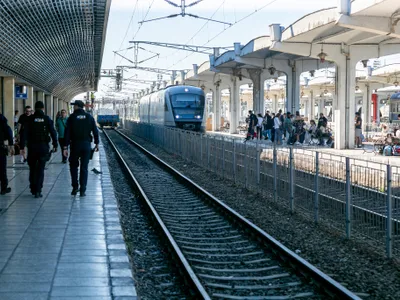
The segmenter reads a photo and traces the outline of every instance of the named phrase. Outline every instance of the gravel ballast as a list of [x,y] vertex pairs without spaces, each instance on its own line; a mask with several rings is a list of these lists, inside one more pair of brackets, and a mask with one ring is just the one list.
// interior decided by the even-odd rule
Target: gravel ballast
[[285,206],[274,202],[267,197],[257,196],[247,190],[237,186],[230,180],[223,179],[209,171],[166,152],[153,144],[135,136],[127,131],[123,131],[143,146],[194,181],[271,235],[302,257],[364,299],[400,299],[400,265],[398,261],[387,259],[384,253],[377,252],[369,243],[359,240],[347,240],[342,233],[335,231],[335,229],[323,224],[317,224],[299,214],[291,214]]
[[150,215],[142,204],[140,198],[132,189],[127,181],[116,157],[110,145],[106,142],[106,138],[102,135],[110,171],[120,212],[120,218],[126,244],[131,258],[136,287],[140,299],[189,299],[185,285],[175,266],[170,264],[171,260],[168,254],[168,250],[165,245],[161,242],[152,222],[148,217]]

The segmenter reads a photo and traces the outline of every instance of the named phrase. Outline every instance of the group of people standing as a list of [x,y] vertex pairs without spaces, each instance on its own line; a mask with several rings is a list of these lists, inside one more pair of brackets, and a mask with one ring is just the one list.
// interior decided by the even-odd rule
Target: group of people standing
[[298,145],[304,143],[305,137],[307,133],[319,139],[319,145],[323,145],[323,138],[327,135],[325,134],[328,123],[327,118],[321,113],[317,124],[311,119],[310,124],[306,124],[304,120],[300,115],[298,110],[294,115],[289,112],[284,113],[280,109],[277,114],[269,112],[268,110],[264,116],[260,113],[256,115],[250,109],[248,119],[248,132],[247,139],[251,138],[255,138],[269,140],[279,145],[283,143],[285,139],[289,145]]
[[[92,116],[84,111],[84,103],[78,100],[73,103],[74,111],[68,119],[66,110],[61,110],[59,116],[56,120],[56,132],[53,120],[44,113],[44,103],[40,101],[35,102],[35,111],[33,112],[31,106],[25,106],[25,113],[19,117],[17,123],[14,116],[14,127],[16,124],[16,140],[20,148],[21,158],[22,163],[28,162],[30,171],[29,178],[31,194],[38,198],[42,197],[42,192],[44,177],[44,173],[46,162],[50,160],[51,152],[57,152],[58,143],[62,150],[62,163],[66,163],[69,156],[72,190],[71,195],[76,195],[79,191],[81,197],[85,196],[88,174],[88,164],[92,151],[98,151],[99,137],[97,128],[94,120]],[[0,114],[0,163],[0,177],[1,187],[0,194],[10,193],[11,189],[8,185],[6,167],[8,155],[14,155],[13,133],[4,116]],[[94,137],[95,148],[91,149],[91,142]],[[78,168],[80,165],[80,170],[79,183],[78,180]],[[50,141],[53,147],[50,152]],[[4,141],[8,141],[8,145],[4,145]],[[68,151],[69,147],[71,151],[70,156]]]

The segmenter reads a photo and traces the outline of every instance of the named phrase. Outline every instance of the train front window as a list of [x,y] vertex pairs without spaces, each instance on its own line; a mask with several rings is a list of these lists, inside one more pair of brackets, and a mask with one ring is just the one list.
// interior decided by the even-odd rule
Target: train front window
[[177,94],[172,96],[171,95],[172,105],[175,108],[195,108],[204,106],[204,96],[200,95],[192,94]]

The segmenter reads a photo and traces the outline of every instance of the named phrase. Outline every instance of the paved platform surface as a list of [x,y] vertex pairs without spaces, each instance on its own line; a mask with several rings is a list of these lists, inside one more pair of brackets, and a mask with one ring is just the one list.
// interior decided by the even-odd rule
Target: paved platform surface
[[[393,166],[400,167],[400,156],[384,156],[379,154],[375,155],[376,154],[370,152],[366,152],[362,149],[353,149],[339,150],[327,147],[315,146],[306,145],[293,146],[296,148],[303,149],[336,155],[349,157],[362,160],[370,161],[375,163],[388,164]],[[245,135],[236,134],[232,134],[224,132],[207,132],[207,134],[212,135],[223,136],[238,139],[244,140]],[[272,146],[272,142],[268,141],[262,141],[262,143]],[[248,142],[249,144],[256,141],[254,140]],[[284,140],[284,147],[286,144]]]
[[68,299],[101,300],[116,299],[131,300],[136,299],[136,292],[119,220],[117,205],[103,147],[90,163],[89,170],[95,168],[103,173],[98,175],[90,171],[87,192],[87,196],[83,198],[70,196],[71,189],[68,163],[62,165],[60,153],[54,156],[46,170],[43,198],[36,199],[30,194],[28,178],[28,166],[19,163],[19,157],[14,158],[18,163],[13,164],[13,159],[9,159],[8,175],[12,192],[0,198],[0,300],[35,300],[50,299],[55,300]]

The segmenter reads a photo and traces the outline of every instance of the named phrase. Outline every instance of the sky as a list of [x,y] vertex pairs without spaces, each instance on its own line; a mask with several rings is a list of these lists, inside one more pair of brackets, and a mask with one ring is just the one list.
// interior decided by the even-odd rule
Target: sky
[[[165,0],[112,0],[111,9],[108,24],[107,36],[102,64],[102,69],[113,69],[118,65],[130,65],[129,62],[116,55],[112,51],[117,51],[131,60],[134,58],[133,50],[126,51],[125,49],[132,46],[128,41],[149,41],[212,46],[232,46],[234,42],[240,42],[244,45],[254,38],[265,35],[269,35],[269,24],[278,23],[286,27],[305,15],[320,9],[336,6],[337,0],[204,0],[194,6],[187,8],[186,13],[196,14],[202,17],[212,18],[221,21],[232,23],[232,26],[222,24],[189,17],[179,17],[140,24],[137,22],[179,13],[180,9],[168,4]],[[201,64],[209,58],[205,55],[146,45],[141,46],[151,52],[139,50],[138,61],[144,60],[154,55],[151,51],[160,54],[159,58],[155,58],[143,63],[139,66],[180,70],[185,69],[191,69],[193,64]],[[124,74],[125,79],[136,74],[142,79],[154,80],[158,77],[156,73],[143,72],[132,70]],[[107,89],[109,79],[101,79],[98,96],[102,95]],[[148,86],[139,84],[134,86],[142,89]],[[181,0],[169,0],[179,5]],[[188,5],[196,0],[186,0]]]

